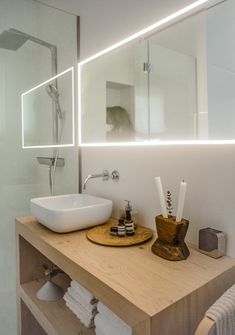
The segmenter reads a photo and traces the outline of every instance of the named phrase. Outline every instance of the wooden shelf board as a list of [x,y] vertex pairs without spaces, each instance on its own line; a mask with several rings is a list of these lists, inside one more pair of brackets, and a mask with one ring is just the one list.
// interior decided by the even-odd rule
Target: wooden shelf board
[[39,288],[44,284],[44,280],[37,280],[35,281],[29,282],[21,285],[20,290],[20,296],[28,308],[48,335],[79,335],[82,330],[84,335],[94,335],[95,333],[94,329],[87,329],[71,311],[67,308],[63,299],[61,299],[55,302],[47,302],[36,299],[36,293]]

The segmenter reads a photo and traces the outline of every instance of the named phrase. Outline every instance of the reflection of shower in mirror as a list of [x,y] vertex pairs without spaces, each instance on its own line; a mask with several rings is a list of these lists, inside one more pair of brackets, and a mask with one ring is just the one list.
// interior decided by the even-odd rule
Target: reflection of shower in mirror
[[135,138],[135,131],[128,112],[126,109],[120,106],[114,106],[110,107],[106,107],[106,124],[111,126],[110,130],[106,132],[106,137],[107,141],[111,142],[122,141],[126,142],[133,141]]

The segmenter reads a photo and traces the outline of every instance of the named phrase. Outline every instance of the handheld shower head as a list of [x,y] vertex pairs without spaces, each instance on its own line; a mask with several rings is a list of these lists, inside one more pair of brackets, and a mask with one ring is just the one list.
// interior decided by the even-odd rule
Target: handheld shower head
[[46,91],[51,98],[56,101],[57,100],[59,99],[59,93],[57,88],[55,88],[57,87],[51,84],[50,84],[46,86]]
[[55,104],[56,111],[58,115],[58,116],[62,121],[63,117],[63,113],[62,113],[59,101],[59,92],[56,86],[50,84],[46,86],[46,91],[47,93]]

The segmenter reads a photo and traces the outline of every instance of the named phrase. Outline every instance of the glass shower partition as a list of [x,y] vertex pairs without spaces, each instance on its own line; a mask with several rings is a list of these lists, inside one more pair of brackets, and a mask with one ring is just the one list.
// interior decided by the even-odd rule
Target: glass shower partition
[[[0,240],[0,334],[9,335],[16,335],[16,299],[15,292],[16,288],[15,243],[15,216],[30,215],[30,198],[50,195],[48,165],[39,165],[36,156],[53,156],[55,150],[51,148],[42,148],[22,149],[21,118],[21,94],[51,77],[52,73],[52,68],[50,51],[43,46],[28,40],[18,47],[19,40],[7,40],[9,29],[15,29],[34,36],[57,46],[58,73],[63,71],[77,63],[77,17],[39,3],[35,1],[23,0],[1,0],[0,5],[0,158],[0,227],[1,231]],[[73,147],[59,148],[59,156],[64,158],[65,166],[56,168],[55,183],[55,194],[78,193],[78,161],[77,148]],[[61,105],[63,107],[63,92],[60,91]]]

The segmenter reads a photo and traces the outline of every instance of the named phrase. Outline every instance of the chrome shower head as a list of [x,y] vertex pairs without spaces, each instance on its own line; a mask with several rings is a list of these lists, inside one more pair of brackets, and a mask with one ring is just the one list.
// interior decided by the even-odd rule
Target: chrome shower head
[[17,50],[28,40],[37,44],[41,45],[50,49],[52,54],[56,61],[57,54],[57,50],[56,46],[52,44],[38,38],[34,36],[21,31],[13,28],[3,31],[0,35],[0,48],[2,48],[10,50]]
[[0,35],[0,48],[8,50],[12,50],[15,51],[19,49],[26,41],[30,41],[42,46],[43,46],[49,49],[51,53],[52,65],[52,74],[53,76],[57,74],[57,48],[56,46],[52,44],[42,40],[32,35],[23,32],[13,28],[3,31]]
[[11,29],[3,31],[0,35],[0,48],[9,50],[13,50],[13,51],[17,50],[29,39],[27,35],[16,30],[11,28]]

